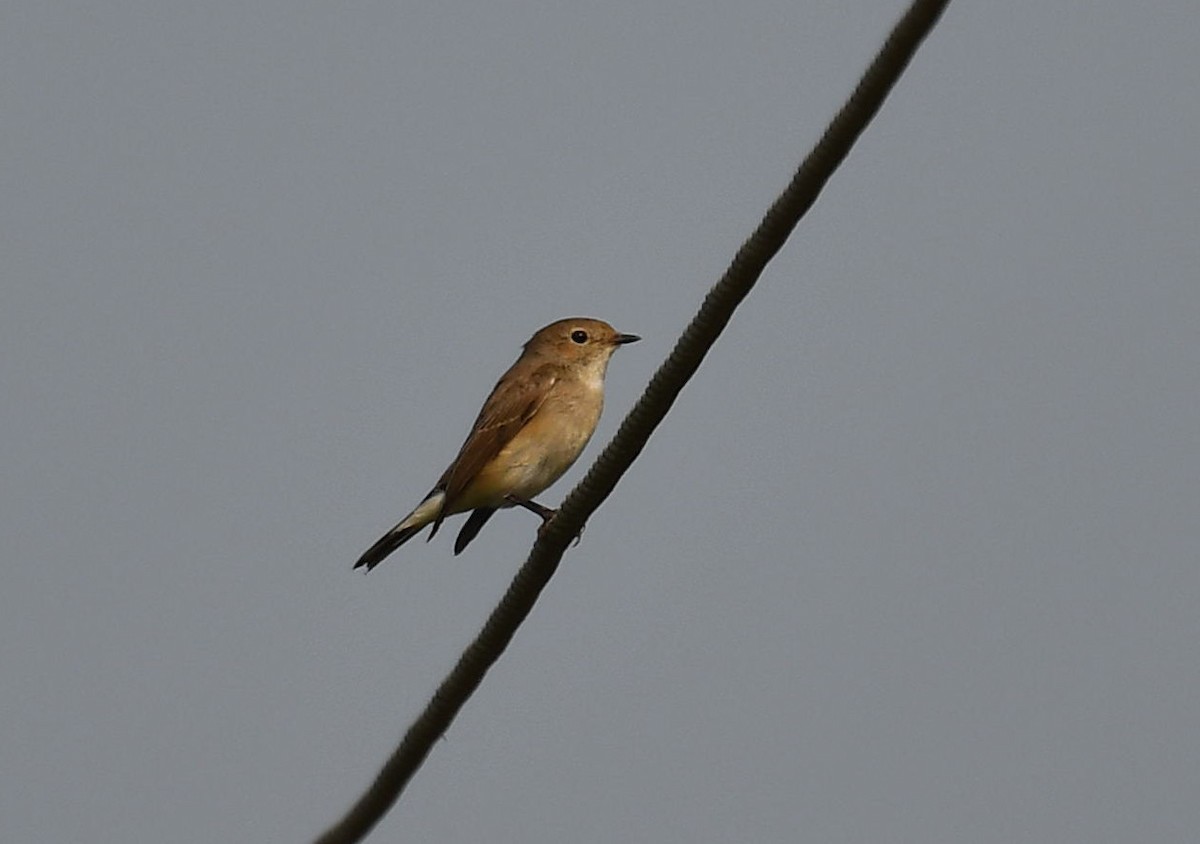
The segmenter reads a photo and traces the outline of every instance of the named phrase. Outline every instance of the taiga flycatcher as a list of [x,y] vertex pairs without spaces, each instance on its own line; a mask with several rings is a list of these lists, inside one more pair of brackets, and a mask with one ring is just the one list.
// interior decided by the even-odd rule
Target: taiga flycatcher
[[455,541],[454,554],[461,552],[498,508],[521,505],[548,520],[555,512],[531,500],[559,479],[574,463],[592,436],[602,411],[604,379],[610,357],[619,345],[638,341],[638,336],[620,333],[603,321],[586,318],[572,318],[557,321],[537,331],[524,346],[523,353],[494,387],[457,456],[425,499],[408,515],[363,554],[354,567],[370,569],[431,523],[430,540],[447,516],[473,510]]

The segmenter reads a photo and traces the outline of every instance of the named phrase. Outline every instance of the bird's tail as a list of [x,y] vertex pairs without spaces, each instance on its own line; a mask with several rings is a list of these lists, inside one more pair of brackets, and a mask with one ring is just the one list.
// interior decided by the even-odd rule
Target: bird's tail
[[370,571],[398,548],[418,533],[440,514],[445,497],[445,492],[435,489],[417,508],[389,531],[368,549],[355,564],[353,568],[363,568]]

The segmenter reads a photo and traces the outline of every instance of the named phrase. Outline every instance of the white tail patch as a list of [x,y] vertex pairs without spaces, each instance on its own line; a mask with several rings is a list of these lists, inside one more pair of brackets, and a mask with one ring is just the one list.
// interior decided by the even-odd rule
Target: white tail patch
[[399,530],[423,526],[435,520],[440,513],[445,499],[445,493],[439,490],[434,492],[428,497],[395,528]]

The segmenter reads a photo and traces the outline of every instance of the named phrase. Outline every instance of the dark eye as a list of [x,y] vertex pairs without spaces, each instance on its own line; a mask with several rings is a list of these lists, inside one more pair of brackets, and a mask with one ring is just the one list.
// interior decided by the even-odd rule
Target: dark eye
[[582,344],[586,343],[588,339],[588,335],[586,331],[577,329],[571,333],[571,340],[577,344]]

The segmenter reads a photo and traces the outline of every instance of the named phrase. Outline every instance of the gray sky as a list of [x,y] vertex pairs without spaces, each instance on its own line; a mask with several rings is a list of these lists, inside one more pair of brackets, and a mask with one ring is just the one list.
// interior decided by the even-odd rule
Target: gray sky
[[[487,391],[535,328],[564,315],[595,315],[646,339],[615,356],[595,456],[743,238],[837,108],[902,7],[900,2],[534,4],[476,3],[10,3],[0,35],[0,444],[3,586],[0,591],[0,832],[10,841],[306,841],[330,823],[369,780],[524,559],[538,521],[525,512],[501,513],[459,559],[451,555],[453,531],[408,546],[368,577],[349,570],[359,553],[419,500],[452,457]],[[1199,13],[1194,2],[960,2],[954,4],[891,100],[565,564],[509,650],[377,834],[378,841],[1181,842],[1200,828],[1200,290]],[[555,504],[583,466],[544,496]]]

